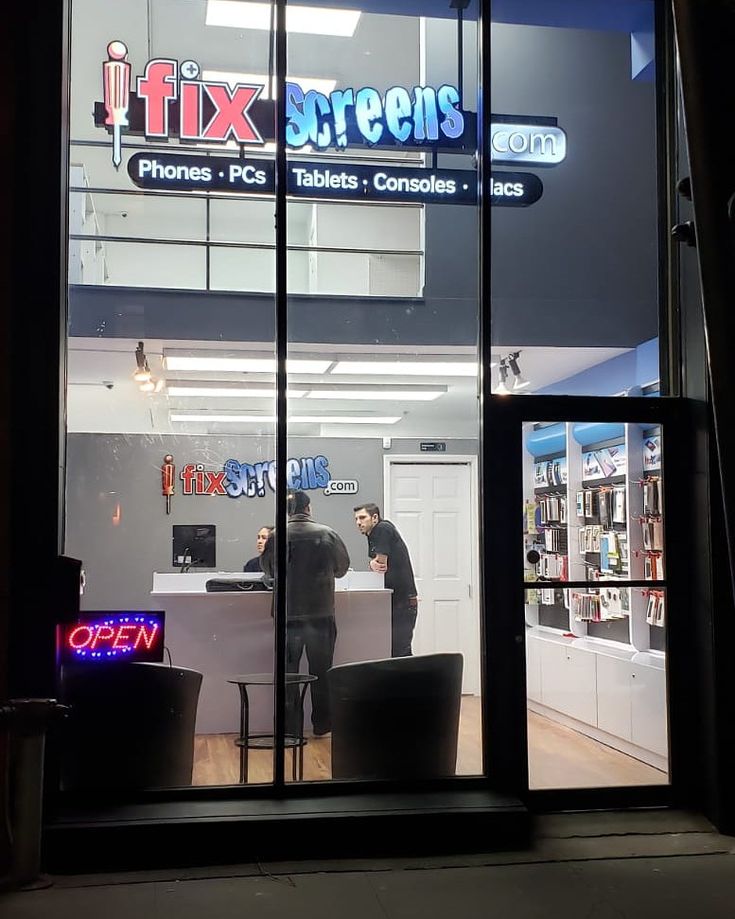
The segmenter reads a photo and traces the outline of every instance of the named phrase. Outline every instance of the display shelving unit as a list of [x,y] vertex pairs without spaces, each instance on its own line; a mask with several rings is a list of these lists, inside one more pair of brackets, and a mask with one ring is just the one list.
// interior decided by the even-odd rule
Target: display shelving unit
[[[528,701],[529,708],[643,761],[666,773],[668,769],[665,642],[665,592],[655,584],[664,578],[661,430],[636,424],[528,424],[524,431],[524,573],[528,586],[525,603]],[[651,587],[623,587],[616,581],[650,581]],[[590,587],[564,588],[564,582],[586,582]]]

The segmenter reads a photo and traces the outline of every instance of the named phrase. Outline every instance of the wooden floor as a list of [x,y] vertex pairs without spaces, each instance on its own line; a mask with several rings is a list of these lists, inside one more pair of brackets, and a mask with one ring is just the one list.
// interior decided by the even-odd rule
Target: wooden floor
[[[654,784],[665,784],[667,780],[665,773],[535,713],[528,713],[530,788],[560,788]],[[233,734],[196,735],[193,785],[217,785],[236,784],[239,780],[239,760]],[[478,697],[464,696],[461,707],[457,768],[457,775],[481,775],[481,732],[480,701]],[[304,777],[306,781],[331,779],[331,741],[329,737],[309,738],[304,751]],[[272,750],[257,750],[249,752],[249,783],[268,783],[272,781]],[[291,751],[286,751],[286,776],[291,777]]]

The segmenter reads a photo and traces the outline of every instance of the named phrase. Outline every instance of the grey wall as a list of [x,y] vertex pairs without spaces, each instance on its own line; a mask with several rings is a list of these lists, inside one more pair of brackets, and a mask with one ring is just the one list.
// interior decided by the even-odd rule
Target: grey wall
[[[553,116],[568,135],[568,156],[562,164],[548,168],[517,167],[539,175],[545,187],[542,199],[528,209],[494,208],[492,222],[491,269],[493,344],[633,346],[658,335],[655,94],[654,83],[630,80],[630,38],[628,34],[493,24],[491,59],[492,71],[491,105],[494,115]],[[477,213],[471,208],[433,206],[427,209],[427,297],[446,301],[477,297]],[[427,55],[430,82],[456,80],[456,56],[446,54],[456,46],[456,26],[446,21],[428,22]],[[465,27],[465,107],[475,109],[474,23]]]
[[[182,496],[178,474],[185,462],[203,463],[206,469],[220,471],[227,458],[250,463],[274,459],[274,445],[263,438],[232,435],[226,437],[210,436],[69,434],[68,439],[65,553],[82,560],[88,580],[82,607],[90,609],[147,608],[153,571],[172,571],[171,527],[175,524],[215,524],[217,528],[217,569],[239,571],[245,561],[255,555],[255,534],[260,527],[274,522],[274,495],[262,497]],[[323,491],[311,491],[314,517],[338,530],[346,542],[354,569],[367,569],[366,540],[355,528],[351,509],[360,501],[383,502],[383,455],[418,453],[418,440],[394,440],[390,451],[383,450],[381,439],[291,438],[289,456],[300,457],[322,454],[328,457],[332,478],[357,479],[360,485],[358,496],[324,496]],[[167,516],[161,490],[160,466],[167,452],[175,457],[177,479],[171,514]],[[476,454],[476,441],[448,441],[448,452]]]

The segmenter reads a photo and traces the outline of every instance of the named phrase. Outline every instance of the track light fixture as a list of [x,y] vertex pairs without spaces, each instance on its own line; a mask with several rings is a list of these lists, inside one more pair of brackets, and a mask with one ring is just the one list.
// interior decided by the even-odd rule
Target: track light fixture
[[510,391],[507,384],[509,371],[506,359],[502,359],[499,363],[498,367],[499,377],[499,381],[493,391],[494,394],[499,395],[507,395]]
[[517,391],[525,388],[531,384],[522,375],[518,363],[518,358],[521,352],[515,352],[508,355],[507,360],[509,366],[514,376],[513,387],[513,391]]
[[139,341],[135,352],[136,364],[136,369],[133,375],[133,379],[139,383],[146,383],[150,381],[152,376],[144,349],[144,343]]
[[[501,359],[498,363],[499,382],[493,390],[493,394],[504,395],[524,389],[531,384],[525,379],[521,373],[518,361],[521,351],[510,353]],[[512,372],[513,376],[513,381],[509,384],[509,377]]]
[[135,351],[136,365],[136,369],[133,375],[133,379],[139,383],[139,388],[141,392],[150,393],[157,393],[161,392],[165,384],[165,380],[154,378],[149,367],[148,359],[145,353],[143,341],[139,341]]

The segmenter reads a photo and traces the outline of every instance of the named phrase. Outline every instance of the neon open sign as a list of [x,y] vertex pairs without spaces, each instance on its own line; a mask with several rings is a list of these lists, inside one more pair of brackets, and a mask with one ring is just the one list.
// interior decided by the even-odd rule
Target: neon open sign
[[116,660],[135,661],[162,661],[164,645],[164,613],[160,611],[115,611],[110,612],[84,613],[76,623],[68,624],[63,627],[61,652],[65,662]]

